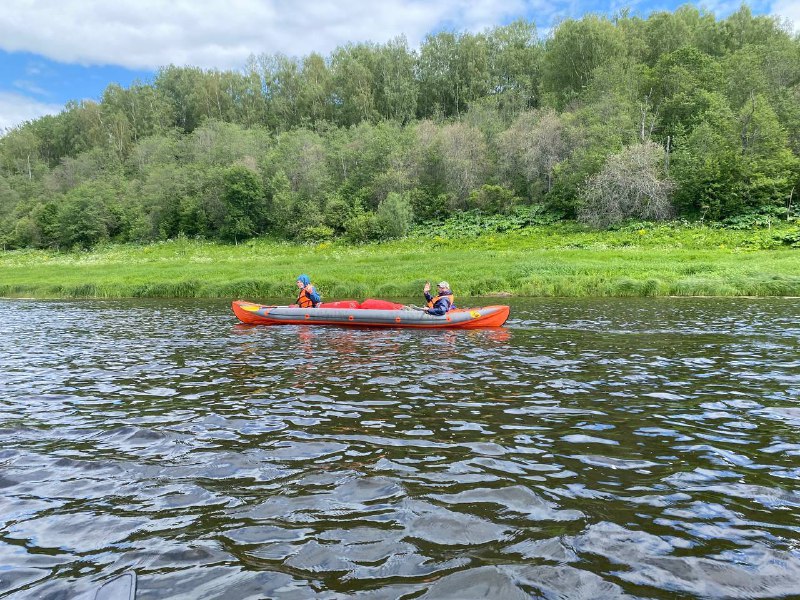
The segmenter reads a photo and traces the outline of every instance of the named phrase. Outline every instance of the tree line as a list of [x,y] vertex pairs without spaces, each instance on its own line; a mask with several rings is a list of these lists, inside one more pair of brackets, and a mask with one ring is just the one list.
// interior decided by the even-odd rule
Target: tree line
[[532,209],[606,228],[627,220],[692,219],[723,221],[758,215],[786,216],[800,188],[800,38],[775,17],[753,15],[746,5],[724,20],[690,6],[641,18],[624,12],[610,18],[593,15],[560,23],[547,37],[539,37],[533,22],[519,21],[479,33],[442,32],[430,35],[414,50],[402,36],[383,44],[345,44],[326,56],[289,57],[281,54],[253,56],[239,72],[170,66],[160,69],[150,82],[107,87],[100,101],[69,102],[61,113],[24,123],[0,136],[0,240],[4,247],[89,247],[104,241],[145,242],[185,235],[237,242],[259,234],[312,242],[341,237],[357,242],[403,236],[413,224],[447,217],[468,210],[497,215]]

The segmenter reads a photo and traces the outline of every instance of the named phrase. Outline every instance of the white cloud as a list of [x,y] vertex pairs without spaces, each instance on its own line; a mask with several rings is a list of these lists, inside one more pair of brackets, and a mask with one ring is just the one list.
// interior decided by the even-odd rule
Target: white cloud
[[170,64],[223,68],[240,68],[250,54],[282,52],[291,55],[302,56],[314,51],[326,54],[345,42],[370,41],[381,43],[403,33],[414,47],[430,32],[444,27],[458,30],[479,30],[519,17],[533,15],[538,24],[545,25],[557,7],[542,0],[340,0],[205,0],[174,0],[169,3],[158,0],[18,0],[5,6],[0,13],[0,48],[9,51],[25,51],[39,54],[60,62],[93,65],[114,64],[136,69],[150,69]]
[[794,33],[800,33],[800,4],[795,0],[780,0],[772,4],[771,13],[783,19],[787,19],[792,22]]
[[[59,62],[89,65],[113,65],[149,70],[170,64],[233,69],[243,66],[250,54],[281,52],[301,57],[312,52],[326,53],[347,42],[371,41],[381,43],[403,33],[412,46],[417,46],[427,33],[443,29],[477,31],[521,17],[534,19],[540,31],[547,31],[556,19],[568,16],[578,17],[587,10],[609,13],[622,6],[630,6],[645,14],[651,9],[674,4],[674,0],[615,0],[580,2],[573,0],[206,0],[114,0],[16,0],[5,5],[0,13],[0,49],[38,54]],[[795,0],[776,0],[768,11],[768,0],[750,0],[755,12],[769,12],[793,19],[796,31],[800,22],[800,4]],[[710,9],[720,18],[739,8],[741,0],[704,0],[700,5]]]
[[41,96],[45,96],[49,93],[33,81],[29,80],[15,80],[13,83],[13,87],[28,93]]
[[63,105],[42,103],[23,95],[12,93],[0,92],[0,136],[6,130],[26,121],[35,119],[48,114],[57,114],[63,110]]

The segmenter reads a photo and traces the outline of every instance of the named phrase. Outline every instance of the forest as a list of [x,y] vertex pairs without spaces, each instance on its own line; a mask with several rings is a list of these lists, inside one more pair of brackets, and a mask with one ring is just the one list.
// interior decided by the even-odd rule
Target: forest
[[463,214],[492,215],[536,225],[572,220],[601,230],[639,221],[687,220],[740,228],[792,217],[800,187],[800,37],[776,17],[754,15],[745,5],[724,20],[690,6],[641,18],[624,11],[611,18],[594,15],[564,21],[542,36],[533,22],[521,20],[478,33],[444,31],[428,35],[417,49],[402,36],[385,43],[350,43],[324,56],[253,55],[240,71],[224,71],[169,65],[158,70],[151,81],[108,86],[99,101],[70,101],[61,113],[21,124],[0,136],[0,239],[3,249],[44,248],[70,250],[105,243],[141,243],[185,237],[238,243],[253,237],[314,243],[337,239],[355,243],[404,237],[410,230]]

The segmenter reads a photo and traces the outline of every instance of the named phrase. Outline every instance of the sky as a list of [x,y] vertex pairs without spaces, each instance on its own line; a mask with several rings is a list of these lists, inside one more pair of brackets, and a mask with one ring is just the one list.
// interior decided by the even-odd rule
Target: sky
[[[346,42],[384,42],[404,34],[411,47],[417,47],[427,34],[444,30],[477,32],[521,18],[534,22],[540,34],[546,34],[558,21],[591,13],[611,16],[625,7],[642,18],[657,10],[671,11],[683,4],[693,4],[723,18],[740,8],[741,0],[713,0],[703,3],[665,0],[600,1],[548,0],[114,0],[16,0],[0,10],[0,133],[39,116],[59,113],[68,101],[98,100],[111,82],[127,87],[136,81],[151,82],[158,67],[171,65],[240,70],[251,55],[281,53],[292,56],[303,56],[315,52],[325,55]],[[751,0],[748,4],[755,14],[771,14],[791,21],[795,32],[800,31],[800,0]]]

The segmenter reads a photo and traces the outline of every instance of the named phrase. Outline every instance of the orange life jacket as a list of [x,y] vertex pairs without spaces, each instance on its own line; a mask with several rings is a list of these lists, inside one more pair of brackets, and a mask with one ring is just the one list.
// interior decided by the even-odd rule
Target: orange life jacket
[[432,300],[427,303],[427,308],[433,308],[436,302],[441,298],[445,298],[449,300],[449,305],[447,310],[449,311],[454,308],[454,294],[448,294],[446,295],[438,295],[432,298]]
[[315,305],[308,295],[305,289],[302,289],[297,299],[296,304],[301,308],[306,308],[315,307]]

